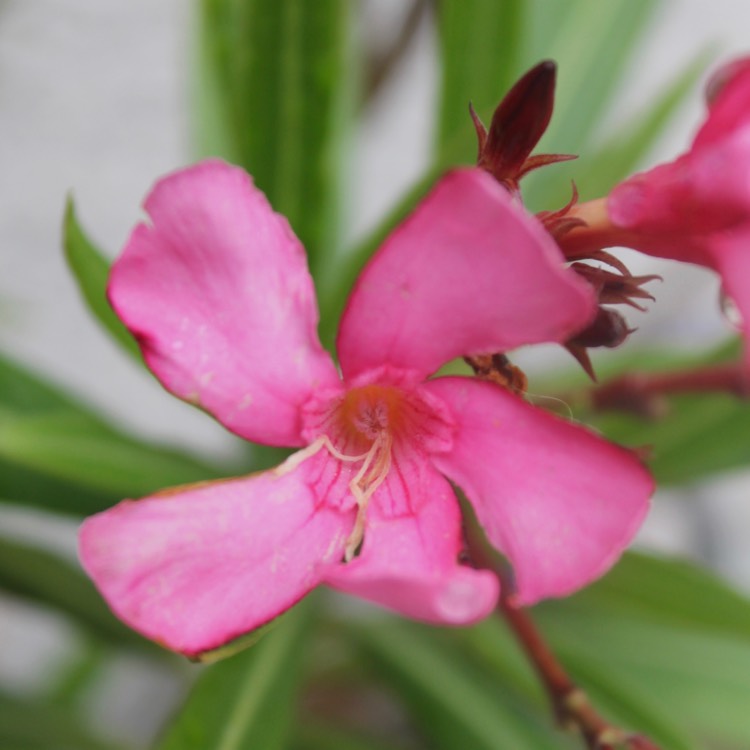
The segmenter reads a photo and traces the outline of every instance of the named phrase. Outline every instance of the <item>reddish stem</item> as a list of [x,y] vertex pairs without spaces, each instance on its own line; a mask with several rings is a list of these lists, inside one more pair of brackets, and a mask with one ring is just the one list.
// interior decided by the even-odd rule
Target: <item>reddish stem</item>
[[613,750],[620,748],[631,750],[660,750],[651,740],[641,735],[633,735],[611,724],[598,713],[583,690],[574,682],[547,643],[532,619],[529,612],[515,603],[513,582],[506,570],[489,557],[484,542],[478,539],[476,530],[470,526],[467,532],[470,557],[478,567],[488,568],[494,571],[500,579],[502,595],[498,608],[540,679],[546,691],[556,718],[562,728],[579,730],[588,750]]
[[741,398],[750,398],[750,374],[741,363],[729,363],[667,373],[630,373],[614,379],[591,392],[591,401],[596,410],[615,410],[626,411],[650,418],[662,417],[665,407],[662,396],[673,394],[689,393],[725,392]]

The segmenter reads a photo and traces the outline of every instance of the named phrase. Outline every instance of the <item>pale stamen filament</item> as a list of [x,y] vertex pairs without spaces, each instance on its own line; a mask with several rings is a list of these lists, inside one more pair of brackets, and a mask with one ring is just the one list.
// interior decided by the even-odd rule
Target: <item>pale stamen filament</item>
[[346,543],[344,553],[344,561],[349,562],[354,556],[363,539],[367,507],[372,496],[388,475],[391,464],[391,436],[386,432],[381,432],[374,442],[362,466],[349,485],[358,507],[354,527]]
[[282,476],[297,468],[303,462],[316,454],[324,447],[329,451],[329,453],[342,462],[356,462],[367,458],[373,450],[359,455],[347,455],[337,450],[330,440],[327,435],[322,435],[305,448],[294,453],[287,458],[284,462],[274,469],[275,474]]
[[278,476],[282,476],[296,469],[301,463],[315,455],[324,448],[334,457],[343,462],[349,463],[364,462],[348,485],[357,505],[357,513],[353,529],[345,544],[344,561],[348,562],[352,560],[363,539],[366,519],[366,513],[371,497],[386,478],[391,466],[391,456],[392,438],[386,430],[378,434],[369,450],[365,453],[354,455],[344,454],[335,447],[327,435],[322,435],[305,448],[293,454],[274,470]]

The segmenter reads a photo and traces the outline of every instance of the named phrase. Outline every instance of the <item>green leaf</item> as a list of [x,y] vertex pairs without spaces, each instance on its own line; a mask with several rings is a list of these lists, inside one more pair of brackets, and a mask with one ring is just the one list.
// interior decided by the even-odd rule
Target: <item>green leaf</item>
[[23,701],[11,696],[0,693],[0,746],[8,750],[112,750],[113,746],[92,736],[69,712],[41,702]]
[[[698,393],[664,397],[668,412],[657,419],[649,420],[631,414],[614,411],[594,411],[584,394],[592,387],[579,370],[556,373],[556,382],[536,383],[534,390],[539,393],[563,393],[563,400],[572,406],[572,416],[578,421],[591,425],[613,441],[630,446],[648,446],[650,455],[648,464],[660,484],[685,484],[716,473],[750,465],[750,442],[746,437],[750,432],[750,402],[722,393]],[[738,337],[733,337],[712,351],[695,354],[681,354],[666,350],[630,350],[595,363],[600,382],[606,384],[609,379],[630,372],[677,372],[710,365],[738,361],[742,344]],[[542,400],[539,405],[546,406],[550,403]]]
[[201,89],[198,94],[200,128],[198,150],[204,155],[219,155],[245,167],[268,197],[275,210],[285,215],[305,246],[315,275],[323,268],[325,257],[336,249],[341,151],[353,103],[351,76],[353,71],[349,29],[350,4],[345,0],[244,0],[202,0],[200,4],[200,25]]
[[632,686],[644,706],[658,707],[660,712],[692,738],[738,744],[741,748],[750,744],[750,723],[747,716],[747,696],[750,692],[750,643],[727,636],[718,636],[688,627],[677,628],[631,615],[564,606],[545,607],[536,612],[547,636],[574,676],[578,676],[579,662],[582,677],[587,669],[596,664],[598,678],[609,676],[613,686]]
[[116,315],[107,301],[106,290],[110,264],[106,258],[86,235],[78,222],[72,197],[69,197],[66,203],[63,226],[63,243],[66,259],[77,283],[84,300],[96,319],[120,346],[137,360],[141,361],[139,349],[134,339]]
[[110,611],[90,581],[77,567],[55,554],[27,545],[0,536],[0,588],[17,596],[54,609],[69,617],[94,637],[103,642],[114,645],[125,645],[156,650],[155,646],[119,622]]
[[[558,62],[558,73],[555,111],[549,127],[538,147],[537,152],[579,154],[588,155],[592,152],[593,135],[603,114],[615,95],[625,66],[637,48],[638,41],[647,28],[649,19],[659,6],[657,0],[611,0],[605,3],[594,0],[576,0],[565,4],[567,11],[559,22],[545,56]],[[566,166],[540,170],[523,181],[525,201],[533,210],[550,209],[563,205],[570,196],[570,175],[577,175],[575,163]],[[581,44],[581,29],[585,29],[586,44]]]
[[604,610],[645,616],[679,628],[687,627],[750,640],[750,600],[731,588],[714,574],[686,560],[661,558],[656,556],[630,552],[603,578],[568,600],[570,606],[590,607],[592,611]]
[[307,721],[297,726],[291,746],[294,750],[411,750],[414,745],[394,745],[392,741],[385,742],[365,735],[361,732],[321,723],[317,721],[313,723]]
[[221,476],[221,472],[209,465],[179,452],[138,441],[85,414],[72,414],[68,412],[52,412],[41,415],[16,415],[0,410],[0,457],[23,467],[109,494],[114,498],[139,497],[169,486],[202,481]]
[[165,487],[226,476],[226,471],[179,451],[139,440],[117,430],[98,417],[93,411],[40,377],[0,354],[0,498],[76,514],[87,514],[101,510],[126,496],[137,497]]
[[291,715],[299,680],[305,636],[310,626],[310,602],[306,600],[283,617],[272,631],[251,648],[235,657],[206,668],[197,680],[179,714],[157,746],[157,750],[243,750],[247,748],[261,748],[265,750],[281,750],[292,727]]
[[404,700],[420,723],[421,730],[429,736],[437,749],[453,750],[457,747],[470,747],[474,750],[493,749],[507,747],[516,750],[559,750],[566,746],[565,738],[548,729],[548,717],[535,711],[498,681],[494,682],[468,664],[450,638],[435,637],[435,631],[396,620],[383,620],[372,623],[348,623],[346,632],[360,645],[373,668]]
[[[612,721],[628,729],[645,733],[662,742],[671,750],[691,750],[693,746],[677,724],[670,716],[659,710],[659,705],[644,703],[636,684],[623,683],[619,674],[609,674],[597,664],[589,666],[579,654],[576,660],[576,678],[580,680],[596,706]],[[477,625],[459,632],[459,636],[470,648],[469,654],[495,681],[512,685],[525,695],[542,716],[550,711],[547,697],[540,681],[502,620],[498,617],[491,617]],[[591,617],[596,619],[596,610],[591,610]]]
[[[617,86],[629,57],[635,52],[639,39],[648,27],[648,22],[660,3],[655,0],[613,0],[603,3],[598,0],[575,0],[566,4],[568,11],[556,31],[554,39],[546,55],[558,63],[558,80],[555,111],[551,124],[541,143],[540,150],[556,152],[577,153],[588,146],[594,127],[617,91]],[[585,44],[582,44],[581,32],[585,33]]]
[[488,122],[495,108],[514,81],[514,76],[520,72],[518,63],[524,20],[525,3],[521,0],[441,0],[438,5],[437,25],[442,59],[442,81],[439,106],[437,151],[439,164],[472,163],[476,161],[477,143],[468,109],[470,100],[476,111]]

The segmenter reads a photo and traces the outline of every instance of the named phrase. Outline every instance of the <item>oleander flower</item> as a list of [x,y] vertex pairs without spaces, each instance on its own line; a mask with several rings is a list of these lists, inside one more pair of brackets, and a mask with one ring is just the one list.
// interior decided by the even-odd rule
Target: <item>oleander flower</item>
[[493,573],[463,565],[461,514],[450,480],[465,490],[489,539],[513,561],[521,603],[568,594],[604,572],[627,545],[646,512],[653,481],[632,454],[577,426],[538,410],[498,385],[465,377],[432,377],[443,364],[463,354],[504,351],[523,344],[563,340],[591,319],[596,305],[588,285],[564,267],[559,250],[543,229],[487,174],[474,168],[450,173],[387,240],[360,276],[342,318],[337,344],[341,373],[318,341],[315,293],[300,242],[243,171],[214,159],[162,178],[144,203],[151,222],[137,226],[112,271],[109,290],[112,305],[139,342],[147,364],[167,390],[209,412],[234,433],[251,441],[300,449],[276,469],[243,477],[176,488],[136,501],[128,500],[85,521],[79,538],[82,563],[116,614],[139,632],[191,657],[200,657],[272,620],[321,583],[427,622],[465,625],[486,616],[497,604],[498,584]]
[[[711,80],[707,89],[708,113],[689,150],[675,160],[629,178],[615,188],[606,201],[610,244],[622,244],[652,255],[706,266],[719,273],[725,290],[734,301],[743,319],[743,327],[746,337],[750,323],[750,58],[736,60],[718,71]],[[745,361],[750,365],[750,349],[746,348]]]

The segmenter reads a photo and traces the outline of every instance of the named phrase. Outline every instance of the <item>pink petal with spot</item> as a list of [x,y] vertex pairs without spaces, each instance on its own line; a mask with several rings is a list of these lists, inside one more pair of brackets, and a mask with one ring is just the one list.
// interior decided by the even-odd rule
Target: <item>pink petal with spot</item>
[[312,281],[307,269],[304,250],[283,217],[275,213],[244,171],[214,159],[174,173],[158,182],[144,203],[151,222],[140,224],[132,234],[120,259],[115,263],[109,283],[109,297],[116,311],[140,343],[146,362],[167,389],[210,412],[229,429],[246,438],[267,444],[301,446],[299,408],[316,388],[337,383],[337,371],[316,337],[318,314]]
[[344,544],[353,524],[353,514],[338,512],[321,503],[308,479],[309,461],[280,477],[274,470],[249,477],[187,486],[135,501],[126,501],[85,521],[80,534],[80,556],[83,566],[115,613],[132,628],[174,650],[192,657],[216,648],[274,619],[311,590],[342,557]]
[[649,474],[631,454],[582,428],[547,414],[494,385],[465,378],[440,378],[425,385],[451,408],[458,424],[452,452],[433,456],[436,467],[464,490],[491,542],[507,555],[514,567],[520,604],[531,604],[543,598],[567,595],[603,574],[617,560],[643,521],[654,484]]
[[[459,625],[472,623],[488,615],[498,603],[499,587],[496,576],[488,571],[478,571],[458,563],[458,557],[462,549],[461,516],[457,500],[448,482],[427,465],[418,482],[405,487],[392,475],[375,494],[368,509],[366,530],[360,555],[346,565],[329,569],[326,574],[326,582],[337,589],[369,600],[412,618],[432,623]],[[410,507],[419,508],[418,512],[393,515],[393,508],[405,509]],[[394,502],[393,497],[406,492],[413,495]],[[387,490],[388,499],[384,508],[379,497]]]
[[391,234],[360,276],[343,316],[337,344],[342,369],[347,379],[378,365],[387,364],[427,375],[457,356],[512,349],[522,344],[564,340],[591,320],[596,308],[591,288],[566,267],[559,249],[535,218],[527,214],[492,177],[480,169],[463,169],[447,174],[404,223]]

